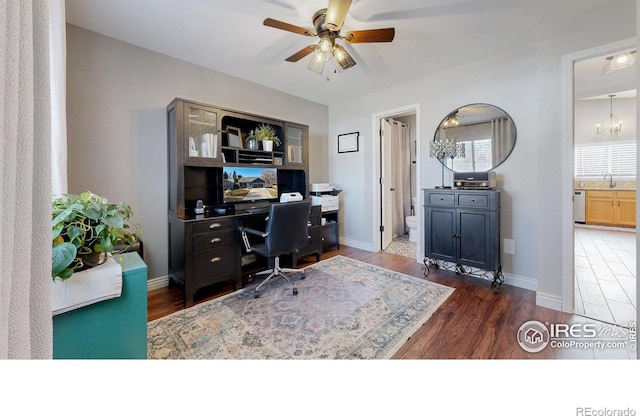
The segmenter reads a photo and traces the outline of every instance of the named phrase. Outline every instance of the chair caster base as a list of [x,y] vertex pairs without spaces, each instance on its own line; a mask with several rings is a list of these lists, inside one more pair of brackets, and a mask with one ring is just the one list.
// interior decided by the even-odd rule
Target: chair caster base
[[254,294],[254,298],[258,298],[260,297],[260,293],[256,291]]
[[298,294],[298,290],[297,288],[293,288],[293,295],[297,295]]

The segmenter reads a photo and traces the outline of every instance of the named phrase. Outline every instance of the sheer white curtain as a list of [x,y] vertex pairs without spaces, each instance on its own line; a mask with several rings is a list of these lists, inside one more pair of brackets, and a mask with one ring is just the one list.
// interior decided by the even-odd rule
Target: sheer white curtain
[[393,225],[392,235],[395,236],[406,233],[406,225],[405,218],[410,215],[411,201],[410,178],[410,148],[408,128],[403,124],[390,119],[392,128],[391,130],[392,154],[391,161],[392,165],[393,175],[394,200],[392,205]]
[[51,170],[51,121],[49,5],[55,6],[56,1],[30,0],[0,0],[0,129],[2,136],[0,151],[0,225],[2,229],[0,243],[0,359],[52,358],[52,326],[50,288],[51,260],[51,180],[48,174]]
[[495,164],[503,160],[511,149],[512,124],[508,118],[495,118],[491,122],[492,154],[492,163]]

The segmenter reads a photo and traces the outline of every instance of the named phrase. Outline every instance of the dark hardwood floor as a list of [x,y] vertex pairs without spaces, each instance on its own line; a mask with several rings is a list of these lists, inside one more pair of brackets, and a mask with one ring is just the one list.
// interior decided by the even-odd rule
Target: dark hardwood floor
[[[635,358],[635,351],[631,352],[628,348],[553,348],[549,346],[539,353],[527,353],[519,345],[515,336],[521,325],[531,319],[545,323],[574,325],[573,324],[591,323],[597,326],[598,331],[618,331],[609,325],[578,316],[536,306],[535,301],[535,292],[504,284],[497,292],[491,289],[489,281],[441,270],[433,271],[425,278],[422,265],[407,257],[382,252],[374,253],[344,246],[338,250],[333,250],[323,254],[323,259],[338,255],[344,256],[455,288],[453,293],[432,316],[406,343],[392,358],[399,359],[520,359],[528,358],[547,359],[599,359],[603,358],[624,359]],[[174,286],[148,292],[148,317],[150,321],[183,309],[182,287]],[[198,293],[197,304],[231,292],[233,286],[229,283],[215,286]],[[311,263],[301,263],[300,268]]]

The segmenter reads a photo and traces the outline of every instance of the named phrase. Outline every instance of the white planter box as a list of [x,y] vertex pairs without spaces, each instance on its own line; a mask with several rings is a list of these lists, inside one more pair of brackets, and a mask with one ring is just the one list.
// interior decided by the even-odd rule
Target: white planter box
[[57,279],[52,282],[52,309],[53,315],[59,314],[92,304],[121,296],[122,290],[122,267],[112,258],[108,258],[105,263],[90,269],[75,273],[67,280]]

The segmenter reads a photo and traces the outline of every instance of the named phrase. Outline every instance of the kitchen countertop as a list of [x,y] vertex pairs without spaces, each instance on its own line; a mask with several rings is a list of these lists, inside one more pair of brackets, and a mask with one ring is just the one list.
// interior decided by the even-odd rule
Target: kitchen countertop
[[574,180],[574,190],[606,190],[631,191],[636,190],[636,180],[614,180],[615,185],[613,188],[609,187],[609,180]]
[[593,190],[602,190],[623,191],[636,191],[636,189],[634,188],[625,188],[617,187],[617,186],[612,188],[606,187],[584,187],[580,188],[575,186],[574,190],[586,190],[584,191]]

